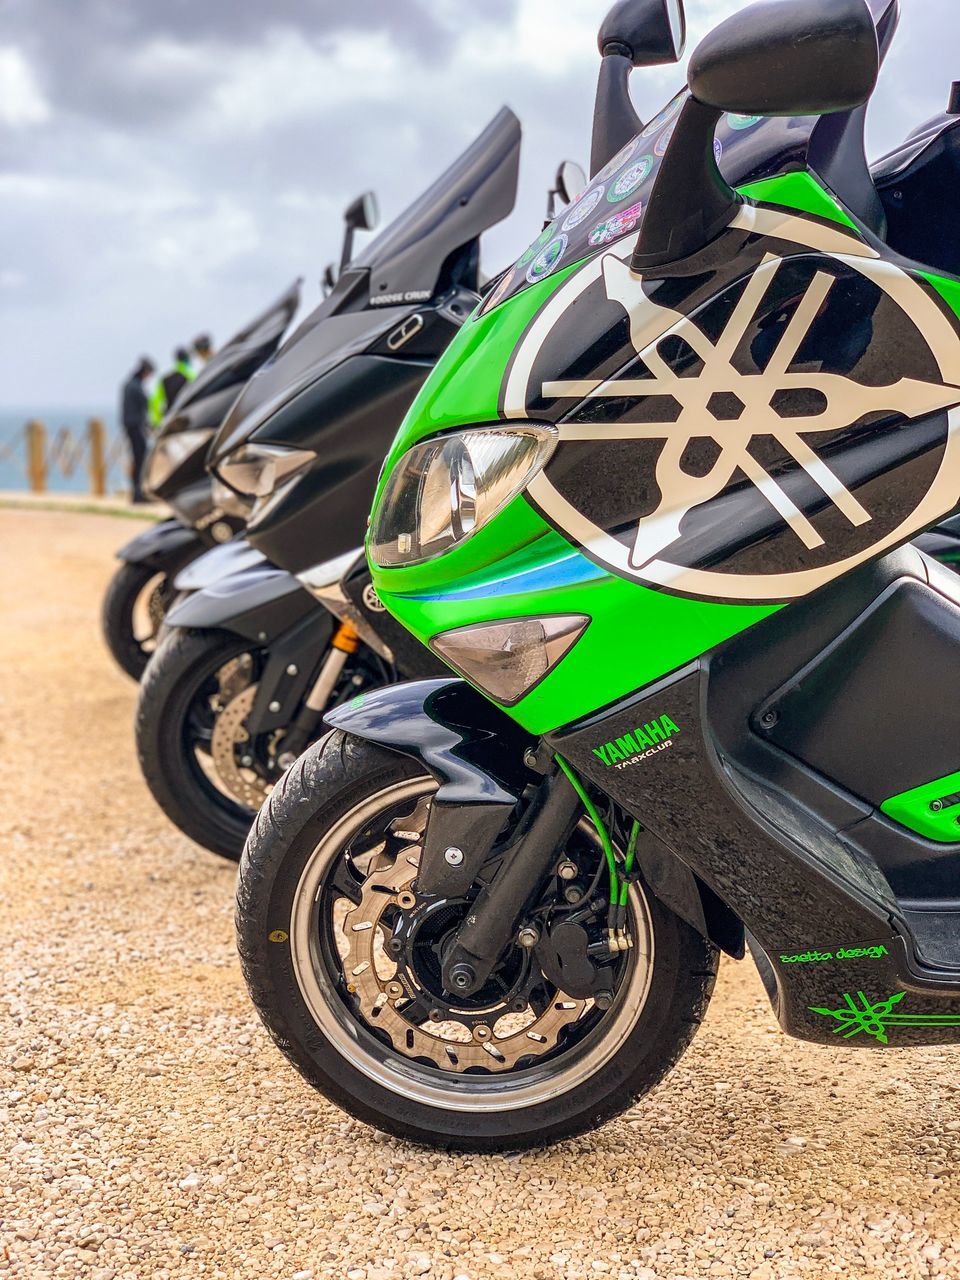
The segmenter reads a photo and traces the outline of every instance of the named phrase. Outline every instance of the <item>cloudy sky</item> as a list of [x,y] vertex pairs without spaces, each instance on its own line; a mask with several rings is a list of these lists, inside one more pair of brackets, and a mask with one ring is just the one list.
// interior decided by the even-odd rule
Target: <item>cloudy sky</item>
[[[504,102],[513,107],[525,125],[520,192],[516,213],[485,240],[485,266],[491,274],[516,255],[539,229],[549,177],[562,157],[586,162],[597,57],[595,39],[605,0],[201,0],[0,0],[0,407],[94,406],[113,403],[116,385],[140,351],[165,361],[172,346],[206,328],[222,341],[298,275],[306,276],[308,305],[318,300],[321,269],[339,250],[341,210],[364,187],[376,189],[385,221],[401,210],[464,147]],[[956,0],[903,0],[904,20],[871,112],[870,151],[877,155],[946,104],[960,29]],[[634,73],[634,96],[641,114],[650,115],[681,83],[680,69]],[[692,44],[714,21],[743,6],[743,0],[686,0]]]

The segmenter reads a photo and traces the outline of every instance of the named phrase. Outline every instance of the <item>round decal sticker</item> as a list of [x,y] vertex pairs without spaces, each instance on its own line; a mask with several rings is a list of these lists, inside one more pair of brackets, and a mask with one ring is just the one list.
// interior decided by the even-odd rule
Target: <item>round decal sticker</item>
[[549,242],[529,265],[526,271],[526,280],[530,283],[535,283],[547,277],[557,266],[567,247],[568,238],[565,234],[561,234]]
[[655,116],[641,132],[640,137],[644,139],[651,137],[678,114],[686,98],[686,94],[682,93],[675,98],[659,113]]
[[575,202],[561,224],[561,231],[567,232],[573,229],[586,220],[603,197],[603,186],[596,186],[584,192],[582,196]]
[[644,155],[637,161],[629,165],[617,178],[611,185],[607,193],[607,200],[612,204],[625,199],[633,193],[648,177],[654,165],[653,157],[649,155]]
[[[921,279],[897,266],[847,230],[782,211],[744,205],[729,226],[736,257],[715,271],[708,289],[703,277],[648,279],[630,270],[630,243],[591,257],[553,293],[529,325],[506,374],[502,409],[507,420],[549,415],[558,425],[559,442],[547,465],[529,484],[526,495],[547,521],[587,556],[619,576],[696,598],[757,604],[797,599],[910,538],[956,507],[960,457],[960,324]],[[592,349],[606,353],[594,377],[576,356]]]
[[556,227],[555,223],[546,228],[520,257],[517,261],[517,267],[521,268],[527,265],[542,249],[548,242],[555,233]]
[[593,180],[594,184],[601,185],[624,165],[636,151],[641,143],[639,137],[631,140],[596,174]]
[[589,238],[589,243],[594,246],[607,243],[632,230],[640,219],[643,207],[642,202],[638,202],[633,205],[615,214],[595,227],[591,232]]
[[720,139],[716,138],[714,140],[714,156],[717,163],[720,163],[723,153],[723,145]]
[[729,114],[725,117],[730,128],[737,131],[743,131],[751,128],[760,122],[763,117],[757,115]]
[[655,144],[654,151],[656,156],[661,158],[664,156],[675,131],[676,122],[674,122],[662,131]]

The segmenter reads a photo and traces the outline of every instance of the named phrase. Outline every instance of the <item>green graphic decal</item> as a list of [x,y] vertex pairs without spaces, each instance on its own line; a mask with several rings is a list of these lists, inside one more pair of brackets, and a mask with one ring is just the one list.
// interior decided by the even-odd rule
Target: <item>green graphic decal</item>
[[930,1028],[960,1026],[960,1014],[914,1015],[893,1012],[894,1008],[906,997],[907,992],[899,992],[875,1004],[871,1004],[862,992],[857,992],[858,1004],[848,992],[843,995],[844,1006],[835,1010],[810,1006],[810,1011],[835,1020],[839,1023],[833,1032],[847,1040],[862,1032],[884,1044],[889,1043],[887,1032],[889,1028],[901,1026]]
[[593,753],[608,767],[622,768],[636,763],[670,746],[672,736],[679,733],[680,729],[669,716],[663,715],[623,736],[598,748],[593,748]]
[[780,964],[811,963],[838,960],[842,961],[861,958],[879,958],[888,954],[887,949],[883,944],[848,948],[841,948],[834,952],[809,951],[805,953],[791,955],[783,953],[779,955]]
[[882,812],[905,827],[929,839],[945,843],[960,843],[960,771],[904,792],[883,802],[881,806]]

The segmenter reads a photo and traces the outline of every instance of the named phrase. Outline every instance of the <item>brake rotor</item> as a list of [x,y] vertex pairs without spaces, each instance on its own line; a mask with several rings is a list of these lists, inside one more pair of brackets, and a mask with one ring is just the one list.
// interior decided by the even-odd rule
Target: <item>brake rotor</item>
[[426,1058],[443,1070],[461,1072],[480,1067],[492,1072],[510,1069],[522,1058],[542,1055],[555,1048],[562,1030],[580,1018],[589,1001],[574,999],[558,991],[540,1014],[518,1025],[524,1016],[505,1005],[485,1011],[486,1016],[479,1021],[475,1009],[464,1009],[460,1018],[456,1007],[446,1004],[442,1021],[429,1023],[429,1030],[404,1016],[404,1010],[435,1002],[428,990],[417,987],[409,970],[401,971],[388,955],[383,940],[393,932],[380,921],[389,907],[408,911],[415,896],[410,887],[418,872],[420,849],[416,844],[403,848],[390,866],[373,871],[363,883],[360,901],[342,920],[347,952],[341,958],[348,992],[354,996],[369,1026],[385,1033],[396,1051],[410,1058]]
[[218,779],[230,795],[246,808],[255,810],[260,808],[272,790],[274,784],[253,767],[241,765],[238,757],[243,746],[249,743],[246,721],[254,703],[258,686],[250,683],[238,693],[233,692],[240,677],[240,670],[228,673],[226,680],[221,680],[220,709],[214,721],[211,744],[211,755]]

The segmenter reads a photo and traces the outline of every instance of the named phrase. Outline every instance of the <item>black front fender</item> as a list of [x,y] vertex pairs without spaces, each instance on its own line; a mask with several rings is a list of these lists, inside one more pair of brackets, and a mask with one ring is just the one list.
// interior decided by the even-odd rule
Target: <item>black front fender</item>
[[166,622],[171,626],[195,629],[222,629],[267,645],[294,626],[314,616],[319,622],[329,618],[327,611],[294,576],[268,563],[251,565],[194,593],[168,611]]
[[[536,741],[465,681],[454,677],[402,683],[361,695],[324,716],[327,725],[417,760],[440,784],[433,800],[424,837],[418,880],[424,891],[451,897],[461,896],[469,887],[532,776],[524,763],[524,754]],[[452,847],[461,852],[461,861],[452,866],[443,855]]]
[[530,776],[523,763],[524,751],[536,741],[465,681],[454,677],[401,683],[365,693],[326,714],[324,721],[330,726],[419,760],[441,785],[436,798],[448,804],[505,803],[512,806]]
[[169,574],[174,573],[209,544],[195,530],[173,518],[156,524],[121,547],[116,556],[126,563],[141,564]]

